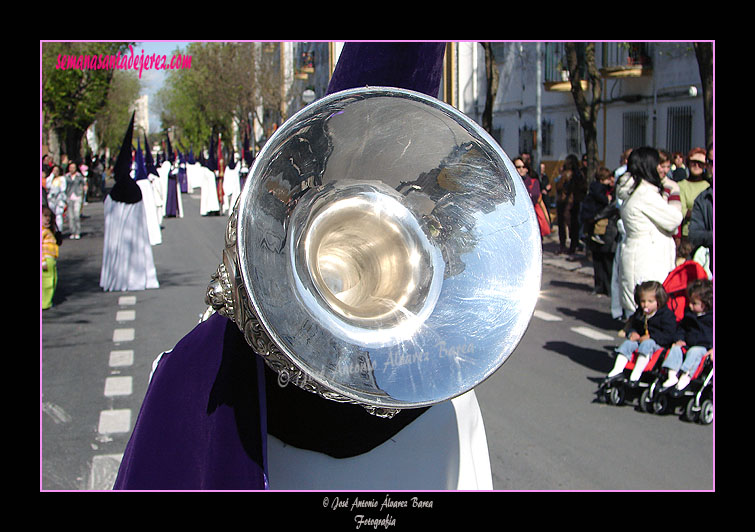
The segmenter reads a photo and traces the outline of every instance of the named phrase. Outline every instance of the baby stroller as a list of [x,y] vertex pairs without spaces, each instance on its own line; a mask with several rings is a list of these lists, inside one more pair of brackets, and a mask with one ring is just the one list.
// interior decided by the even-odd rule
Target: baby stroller
[[654,385],[655,393],[646,397],[646,410],[654,413],[661,414],[674,412],[676,408],[684,405],[682,415],[685,420],[692,422],[698,422],[706,425],[712,423],[713,419],[713,362],[707,357],[703,357],[695,372],[690,375],[691,379],[690,383],[681,391],[673,387],[664,390],[660,387],[666,375],[660,375]]
[[[666,370],[661,367],[668,353],[668,348],[662,348],[655,351],[651,356],[638,381],[634,382],[629,382],[629,376],[634,368],[637,357],[637,351],[633,354],[632,359],[628,362],[619,378],[606,382],[601,383],[598,390],[599,397],[609,403],[618,406],[623,404],[631,398],[637,397],[639,407],[642,411],[661,413],[668,404],[668,397],[656,403],[661,384],[665,379]],[[683,263],[670,272],[663,283],[664,289],[668,295],[667,306],[674,312],[677,322],[682,319],[687,303],[686,287],[691,280],[707,278],[705,270],[697,263],[691,260]]]

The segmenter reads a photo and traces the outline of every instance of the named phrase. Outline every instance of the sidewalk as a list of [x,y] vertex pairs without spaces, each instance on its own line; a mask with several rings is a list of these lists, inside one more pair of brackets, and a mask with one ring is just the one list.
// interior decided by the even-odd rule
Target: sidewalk
[[574,255],[562,254],[557,254],[559,246],[558,235],[558,228],[554,225],[551,234],[543,238],[543,264],[593,277],[593,268],[592,261],[585,256],[584,250],[578,252]]

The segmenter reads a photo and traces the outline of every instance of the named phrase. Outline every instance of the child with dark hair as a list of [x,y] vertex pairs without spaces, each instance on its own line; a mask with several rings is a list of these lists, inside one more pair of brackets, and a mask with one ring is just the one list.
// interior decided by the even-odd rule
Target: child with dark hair
[[638,381],[651,356],[657,349],[671,346],[679,337],[675,315],[667,306],[668,296],[661,283],[656,281],[646,281],[635,286],[634,298],[637,305],[637,309],[628,321],[625,327],[626,339],[616,350],[617,355],[613,369],[609,373],[606,378],[606,382],[618,378],[622,373],[634,352],[639,352],[629,379],[630,384]]
[[[681,339],[675,342],[671,348],[662,367],[668,369],[668,377],[662,386],[662,390],[674,387],[680,391],[687,387],[691,379],[690,374],[696,370],[704,357],[712,356],[713,340],[713,297],[712,282],[707,279],[691,281],[687,288],[687,296],[688,304],[683,317],[679,324]],[[685,355],[682,351],[682,346],[690,346]]]

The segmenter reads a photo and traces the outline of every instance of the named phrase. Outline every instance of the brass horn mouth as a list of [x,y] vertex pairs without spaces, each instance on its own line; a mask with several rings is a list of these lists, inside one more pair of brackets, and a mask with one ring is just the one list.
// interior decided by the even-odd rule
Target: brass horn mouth
[[441,252],[429,240],[414,214],[397,198],[395,193],[378,183],[350,183],[339,185],[314,196],[312,200],[297,205],[289,226],[293,277],[301,301],[321,324],[337,333],[342,339],[368,346],[384,346],[410,338],[432,312],[441,289],[444,265]]
[[223,261],[206,292],[211,308],[236,322],[255,352],[287,381],[329,399],[356,403],[379,415],[446,401],[475,387],[500,367],[520,342],[535,308],[541,276],[541,240],[535,212],[524,184],[500,145],[466,115],[438,100],[416,92],[386,87],[366,87],[328,95],[296,113],[270,136],[258,155],[229,222]]

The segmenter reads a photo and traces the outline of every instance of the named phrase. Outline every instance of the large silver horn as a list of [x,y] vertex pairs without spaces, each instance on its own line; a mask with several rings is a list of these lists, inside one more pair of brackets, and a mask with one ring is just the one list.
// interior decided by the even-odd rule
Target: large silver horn
[[254,350],[278,373],[280,382],[294,384],[332,400],[361,404],[376,415],[390,416],[401,409],[427,406],[455,397],[475,387],[499,368],[520,342],[533,313],[541,280],[541,239],[531,199],[510,160],[486,132],[459,111],[427,95],[401,89],[374,87],[343,91],[321,99],[295,114],[273,134],[257,157],[229,223],[223,261],[208,288],[207,302],[217,311],[235,321]]

